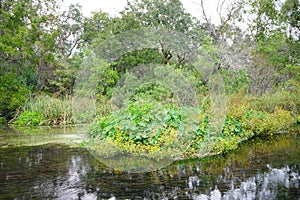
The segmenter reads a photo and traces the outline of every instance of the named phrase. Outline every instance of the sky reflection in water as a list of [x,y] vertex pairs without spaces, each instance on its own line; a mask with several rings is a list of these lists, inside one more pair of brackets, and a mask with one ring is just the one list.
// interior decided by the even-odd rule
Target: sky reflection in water
[[97,160],[83,148],[73,148],[58,144],[49,144],[37,146],[10,147],[0,148],[0,199],[107,199],[111,198],[122,199],[196,199],[200,200],[234,199],[300,199],[299,185],[300,179],[300,151],[299,147],[300,139],[299,135],[292,134],[275,138],[269,141],[260,140],[244,145],[238,150],[225,156],[216,156],[210,158],[178,161],[163,169],[154,172],[140,173],[129,173],[114,171],[108,168]]

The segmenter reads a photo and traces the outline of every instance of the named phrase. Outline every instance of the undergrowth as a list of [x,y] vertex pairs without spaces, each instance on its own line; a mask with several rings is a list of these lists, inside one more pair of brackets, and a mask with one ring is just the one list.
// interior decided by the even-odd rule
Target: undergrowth
[[[155,102],[134,102],[123,108],[98,119],[97,123],[93,124],[89,132],[90,137],[95,141],[100,141],[96,145],[111,146],[118,150],[114,153],[129,153],[137,155],[158,153],[163,151],[167,156],[174,157],[184,157],[199,156],[199,154],[224,153],[236,149],[241,142],[254,137],[259,137],[270,136],[281,131],[295,123],[295,109],[290,110],[286,110],[284,106],[276,106],[271,110],[263,110],[257,109],[257,103],[262,97],[250,97],[241,92],[230,96],[228,100],[228,109],[221,133],[213,136],[210,131],[211,121],[209,112],[204,109],[197,110],[197,115],[192,117],[183,109],[169,105],[165,105]],[[114,154],[111,152],[106,152],[107,156]]]

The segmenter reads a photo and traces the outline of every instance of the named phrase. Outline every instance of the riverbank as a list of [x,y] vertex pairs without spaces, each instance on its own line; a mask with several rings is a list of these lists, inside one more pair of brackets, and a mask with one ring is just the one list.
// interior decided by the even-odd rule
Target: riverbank
[[[130,154],[147,156],[160,158],[163,157],[170,157],[176,159],[180,158],[202,157],[206,155],[219,154],[223,154],[236,149],[241,142],[249,140],[259,137],[264,138],[272,137],[274,134],[286,132],[288,127],[298,123],[299,109],[299,100],[287,93],[281,93],[268,96],[264,95],[260,97],[247,96],[240,94],[231,95],[228,99],[226,116],[219,132],[213,132],[211,110],[204,106],[194,114],[192,109],[159,104],[154,102],[148,103],[139,102],[131,104],[121,110],[111,113],[105,117],[99,118],[97,122],[93,124],[88,132],[92,142],[88,145],[93,145],[95,149],[99,151],[98,154],[103,157]],[[287,95],[284,99],[281,95]],[[102,149],[108,149],[104,152]]]
[[206,99],[199,108],[179,107],[173,104],[164,104],[154,101],[133,102],[119,110],[108,114],[104,116],[91,119],[91,115],[83,112],[77,116],[77,121],[76,121],[73,110],[74,101],[71,97],[60,99],[42,96],[37,96],[27,103],[23,112],[12,121],[13,125],[24,126],[39,126],[49,124],[51,125],[60,124],[65,126],[67,124],[71,125],[81,121],[78,120],[78,116],[85,122],[94,121],[91,126],[86,126],[87,138],[82,144],[89,148],[93,149],[97,155],[104,158],[127,154],[131,154],[137,156],[142,156],[160,159],[168,157],[172,160],[221,154],[237,149],[240,143],[258,137],[267,138],[279,132],[286,132],[288,127],[292,126],[300,122],[299,117],[300,100],[297,93],[286,90],[267,94],[257,97],[248,95],[242,92],[233,94],[227,97],[227,110],[225,115],[219,132],[215,132],[212,126],[214,122],[211,114],[210,101]]

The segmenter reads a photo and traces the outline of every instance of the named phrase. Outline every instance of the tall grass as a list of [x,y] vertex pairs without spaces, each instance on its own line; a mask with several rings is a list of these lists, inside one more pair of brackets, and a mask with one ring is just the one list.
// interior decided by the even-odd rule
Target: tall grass
[[30,99],[27,103],[24,109],[24,111],[26,111],[30,113],[37,113],[41,115],[43,120],[40,125],[53,125],[62,124],[62,125],[74,123],[73,119],[72,98],[73,97],[68,96],[61,98],[57,98],[51,97],[47,95],[40,95]]
[[77,124],[90,123],[95,118],[96,112],[95,104],[95,100],[86,97],[82,98],[77,98],[70,96],[61,97],[59,98],[46,95],[39,95],[29,99],[25,106],[24,105],[23,111],[13,122],[14,124],[21,125],[60,125]]
[[299,114],[300,112],[300,96],[298,92],[294,91],[285,90],[279,91],[278,89],[278,91],[271,93],[266,93],[259,97],[254,97],[250,103],[252,109],[261,111],[265,111],[271,113],[277,108],[280,108],[289,111],[293,114]]

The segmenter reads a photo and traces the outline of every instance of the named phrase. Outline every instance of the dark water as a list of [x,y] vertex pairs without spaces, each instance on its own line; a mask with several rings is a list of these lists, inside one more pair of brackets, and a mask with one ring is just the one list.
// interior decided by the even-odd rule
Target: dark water
[[[0,150],[0,199],[116,199],[209,199],[213,200],[228,199],[300,199],[300,134],[296,131],[286,135],[276,136],[270,140],[257,140],[244,144],[236,151],[226,155],[200,159],[177,161],[162,169],[154,172],[140,173],[128,173],[111,170],[97,160],[86,149],[50,142],[32,146],[16,146],[2,143]],[[9,134],[7,129],[0,131],[1,138]],[[18,137],[23,137],[20,133]],[[43,140],[47,140],[46,135]]]

